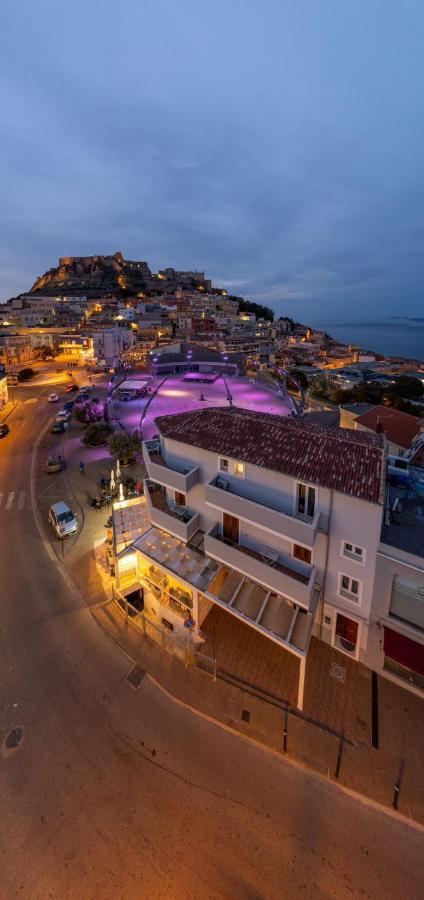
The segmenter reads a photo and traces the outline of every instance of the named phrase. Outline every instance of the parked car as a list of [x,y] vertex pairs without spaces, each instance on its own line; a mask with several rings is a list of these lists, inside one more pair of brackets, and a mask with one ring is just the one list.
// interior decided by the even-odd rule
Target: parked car
[[71,535],[77,531],[78,527],[78,522],[76,516],[67,504],[61,501],[50,507],[48,517],[49,522],[59,540]]
[[58,472],[62,470],[64,466],[64,464],[62,456],[51,456],[46,460],[45,467],[45,473],[53,473]]
[[74,401],[66,401],[64,404],[63,409],[69,411],[67,412],[71,412],[74,407],[75,403]]
[[89,401],[89,397],[88,393],[79,393],[76,399],[76,403],[78,404],[82,404]]
[[6,437],[10,430],[8,425],[6,423],[2,423],[1,425],[0,423],[0,438],[2,438]]
[[48,402],[53,403],[58,402],[59,400],[59,395],[56,393],[50,393],[48,397]]
[[78,390],[78,385],[74,382],[69,384],[65,387],[65,392],[68,393],[73,392]]
[[86,392],[92,390],[93,386],[91,385],[83,385],[79,388],[81,393]]
[[63,408],[64,409],[60,410],[56,416],[56,422],[61,421],[68,422],[69,419],[71,414],[70,411]]
[[69,423],[65,421],[55,421],[52,426],[50,430],[51,434],[61,434],[67,431],[69,426]]

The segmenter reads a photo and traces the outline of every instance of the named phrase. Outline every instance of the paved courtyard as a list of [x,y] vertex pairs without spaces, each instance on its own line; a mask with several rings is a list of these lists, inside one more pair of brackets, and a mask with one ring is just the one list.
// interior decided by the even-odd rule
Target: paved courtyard
[[[134,429],[139,427],[144,408],[149,404],[143,423],[143,438],[150,439],[157,431],[154,420],[160,416],[175,414],[205,407],[227,406],[228,402],[224,380],[220,375],[212,384],[200,384],[184,380],[184,375],[173,375],[154,378],[151,383],[152,390],[167,378],[152,400],[150,395],[127,402],[119,401],[115,396],[111,403],[110,414],[118,419],[125,428]],[[281,415],[288,415],[290,411],[288,400],[278,396],[275,390],[265,384],[253,383],[246,377],[226,377],[226,381],[232,397],[232,401],[235,406]]]
[[[307,659],[304,700],[304,712],[313,719],[346,736],[351,741],[369,746],[371,738],[371,672],[333,648],[312,637]],[[216,651],[217,667],[225,672],[296,706],[299,666],[298,658],[232,615],[215,605],[205,619],[201,629],[208,635],[203,651],[212,655]]]

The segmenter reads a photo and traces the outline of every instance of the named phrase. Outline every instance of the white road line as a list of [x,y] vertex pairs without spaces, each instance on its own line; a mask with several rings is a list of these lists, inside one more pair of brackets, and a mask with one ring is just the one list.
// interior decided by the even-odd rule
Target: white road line
[[17,507],[18,510],[23,510],[24,508],[25,503],[26,491],[21,491],[19,497]]
[[5,508],[6,512],[10,510],[13,504],[15,493],[14,491],[13,491],[9,493]]

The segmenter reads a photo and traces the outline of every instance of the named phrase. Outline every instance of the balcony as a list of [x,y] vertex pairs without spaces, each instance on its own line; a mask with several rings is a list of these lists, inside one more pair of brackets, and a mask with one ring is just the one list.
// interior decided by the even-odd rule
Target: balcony
[[143,456],[149,479],[167,487],[169,487],[181,493],[187,493],[199,480],[199,467],[177,467],[168,465],[162,455],[159,441],[148,441],[143,443]]
[[190,540],[199,528],[199,524],[200,518],[198,513],[194,513],[186,507],[179,507],[175,504],[169,505],[167,501],[165,488],[161,485],[145,479],[144,486],[151,524],[173,535],[186,543]]
[[320,514],[316,513],[313,519],[288,514],[268,505],[263,504],[246,496],[245,485],[241,481],[239,486],[228,478],[217,476],[205,486],[205,500],[206,504],[226,512],[237,518],[251,523],[277,535],[310,548],[314,547],[319,524]]
[[269,548],[263,547],[256,550],[241,544],[230,542],[223,538],[220,525],[216,525],[209,533],[205,534],[204,543],[205,553],[210,557],[237,571],[270,590],[286,597],[305,609],[310,610],[315,583],[316,571],[314,567],[299,563],[278,553],[275,559],[267,558],[267,552]]

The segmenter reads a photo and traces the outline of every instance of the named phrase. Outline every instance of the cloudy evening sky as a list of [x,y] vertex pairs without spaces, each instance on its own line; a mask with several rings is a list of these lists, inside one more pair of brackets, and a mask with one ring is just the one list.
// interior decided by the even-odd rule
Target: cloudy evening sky
[[123,252],[129,258],[146,259],[152,267],[202,268],[219,284],[311,323],[374,319],[402,312],[424,316],[424,190],[422,172],[424,153],[424,82],[423,71],[424,5],[422,0],[216,0],[122,0],[118,3],[75,0],[67,4],[51,0],[3,0],[0,42],[1,139],[0,144],[0,299],[22,292],[61,255]]

